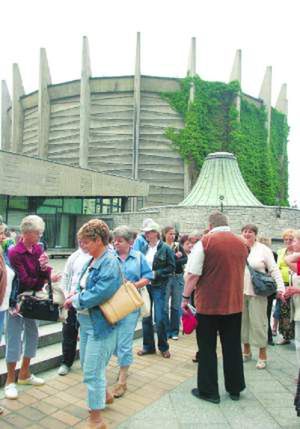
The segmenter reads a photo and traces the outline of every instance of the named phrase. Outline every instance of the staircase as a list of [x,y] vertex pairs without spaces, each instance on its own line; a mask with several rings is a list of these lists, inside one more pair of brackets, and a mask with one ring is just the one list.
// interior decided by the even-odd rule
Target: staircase
[[[32,359],[30,368],[32,373],[36,374],[44,371],[58,367],[60,365],[62,358],[62,349],[61,345],[62,335],[62,324],[59,322],[55,323],[47,322],[40,322],[39,333],[39,338],[38,349],[36,357]],[[5,345],[1,345],[0,348],[0,386],[5,385],[6,376]],[[139,338],[142,334],[141,324],[139,321],[135,333],[135,338]],[[79,351],[77,351],[77,359],[79,356]],[[17,368],[21,367],[19,361]],[[79,348],[79,342],[78,344],[78,350]]]

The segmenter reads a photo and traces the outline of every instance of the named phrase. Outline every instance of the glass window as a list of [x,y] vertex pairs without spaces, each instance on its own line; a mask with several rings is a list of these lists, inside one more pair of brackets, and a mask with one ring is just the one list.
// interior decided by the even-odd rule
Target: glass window
[[2,217],[3,221],[5,221],[7,205],[7,196],[5,196],[1,195],[0,198],[0,216]]
[[45,198],[43,202],[43,205],[51,206],[60,207],[62,208],[63,204],[63,202],[62,198]]
[[28,198],[26,197],[16,197],[13,196],[9,197],[9,208],[12,209],[28,210]]
[[82,199],[80,198],[64,198],[63,205],[63,213],[68,213],[81,214],[82,212]]

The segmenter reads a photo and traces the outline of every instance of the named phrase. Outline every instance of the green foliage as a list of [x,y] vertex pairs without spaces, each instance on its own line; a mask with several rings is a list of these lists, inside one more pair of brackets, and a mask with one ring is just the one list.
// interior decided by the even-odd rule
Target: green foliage
[[[185,125],[183,129],[177,130],[170,128],[166,130],[166,136],[171,140],[183,159],[188,160],[199,173],[206,156],[210,153],[217,151],[228,151],[236,155],[242,174],[247,184],[256,197],[263,203],[267,205],[288,205],[288,172],[287,147],[288,127],[285,116],[272,108],[272,120],[270,145],[267,140],[266,115],[265,108],[258,103],[250,102],[242,94],[241,103],[240,119],[236,106],[236,100],[240,90],[238,81],[227,84],[219,82],[207,82],[197,77],[187,77],[181,81],[181,91],[170,93],[163,93],[162,97],[168,101],[174,110],[178,111],[182,115]],[[190,87],[194,86],[194,101],[189,104]]]

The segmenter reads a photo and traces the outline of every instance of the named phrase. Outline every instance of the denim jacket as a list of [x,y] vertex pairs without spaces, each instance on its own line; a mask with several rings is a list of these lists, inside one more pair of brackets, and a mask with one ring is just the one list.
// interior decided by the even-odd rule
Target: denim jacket
[[169,276],[175,272],[176,263],[175,262],[175,257],[174,253],[170,247],[161,240],[158,245],[156,254],[155,254],[152,267],[154,274],[154,278],[151,282],[151,286],[165,286],[168,280]]
[[[92,267],[89,267],[90,261],[85,265],[79,279],[76,291],[78,292],[73,298],[73,305],[76,310],[88,309],[90,318],[94,329],[94,336],[100,338],[106,338],[116,326],[110,325],[104,317],[99,308],[99,304],[102,304],[114,295],[121,285],[122,281],[119,263],[115,255],[111,252],[106,250],[99,259],[97,259]],[[80,288],[80,280],[87,269],[89,272],[85,290]]]

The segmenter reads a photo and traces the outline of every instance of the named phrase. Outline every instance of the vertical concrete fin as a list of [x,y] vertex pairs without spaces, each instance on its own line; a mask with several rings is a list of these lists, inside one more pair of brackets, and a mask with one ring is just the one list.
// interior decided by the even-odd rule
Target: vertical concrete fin
[[[239,82],[241,89],[242,82],[241,84],[242,78],[242,52],[239,48],[236,52],[229,80],[230,82],[237,81]],[[241,104],[241,95],[240,91],[235,100],[235,103],[238,114],[238,119],[240,122]]]
[[13,152],[22,153],[23,139],[24,118],[23,105],[22,107],[21,97],[25,94],[22,80],[20,72],[18,65],[15,62],[13,65],[13,83],[12,106],[12,143],[11,148]]
[[288,108],[287,89],[287,85],[285,82],[281,87],[277,100],[276,105],[276,109],[287,116],[288,114]]
[[44,159],[47,159],[48,153],[48,145],[50,122],[50,102],[48,90],[48,87],[51,83],[51,77],[45,48],[41,48],[40,51],[39,76],[38,108],[38,156]]
[[240,84],[241,86],[242,72],[242,53],[241,49],[238,49],[236,52],[232,68],[229,81],[231,82],[234,81],[238,81]]
[[268,134],[268,143],[270,143],[270,139],[271,119],[271,106],[272,84],[272,66],[267,66],[266,70],[260,91],[259,96],[263,101],[266,109],[267,117],[266,126]]
[[4,150],[10,150],[11,128],[11,119],[8,111],[11,109],[12,103],[8,88],[5,80],[2,80],[1,85],[1,142],[0,147]]
[[[195,77],[196,73],[196,38],[192,36],[190,47],[188,67],[188,71],[187,73],[189,77]],[[188,195],[190,191],[192,186],[191,179],[192,175],[191,166],[188,161],[184,160],[184,198]],[[195,96],[195,86],[193,81],[190,86],[189,101],[189,105],[194,102]]]
[[80,139],[79,162],[79,166],[82,168],[88,168],[88,155],[89,137],[90,115],[90,85],[91,69],[89,47],[88,39],[85,35],[83,38],[82,51],[81,79],[80,100]]
[[137,33],[136,44],[135,66],[134,85],[134,104],[133,108],[134,112],[133,121],[133,168],[132,177],[137,180],[138,178],[139,145],[140,123],[140,107],[141,85],[141,49],[140,42],[141,44],[140,32]]

